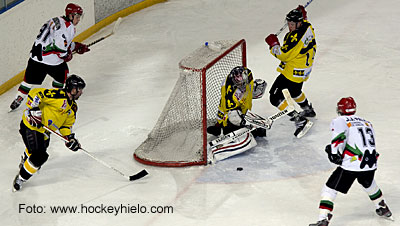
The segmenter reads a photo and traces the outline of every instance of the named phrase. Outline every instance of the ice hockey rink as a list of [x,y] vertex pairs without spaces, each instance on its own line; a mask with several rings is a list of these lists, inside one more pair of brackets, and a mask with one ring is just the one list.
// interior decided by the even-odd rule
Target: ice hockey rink
[[[336,103],[343,96],[353,96],[358,104],[358,114],[373,122],[376,134],[377,150],[380,154],[376,179],[395,218],[395,222],[379,218],[375,213],[375,207],[361,187],[355,182],[347,195],[337,195],[331,226],[400,226],[400,153],[398,142],[400,138],[400,87],[400,44],[399,40],[400,0],[379,1],[367,0],[314,0],[307,8],[309,20],[314,27],[318,47],[313,70],[303,89],[317,112],[313,127],[303,139],[293,138],[294,126],[286,117],[275,122],[265,138],[257,138],[258,146],[243,154],[210,166],[197,166],[181,168],[166,168],[143,165],[133,159],[133,152],[145,139],[155,124],[179,76],[178,61],[208,41],[245,39],[247,43],[247,63],[255,77],[266,80],[269,88],[277,75],[276,68],[280,62],[269,53],[264,39],[268,34],[277,32],[284,23],[285,15],[303,1],[288,0],[274,1],[236,0],[171,0],[150,7],[124,18],[116,34],[93,46],[88,54],[75,56],[69,64],[70,72],[82,76],[88,85],[78,103],[79,109],[74,132],[84,148],[98,158],[127,174],[133,174],[145,168],[150,174],[138,181],[130,182],[112,170],[100,164],[81,152],[73,153],[56,137],[52,136],[49,150],[49,160],[23,187],[19,192],[13,193],[11,189],[24,146],[18,131],[23,108],[8,114],[9,105],[14,97],[17,87],[0,96],[1,135],[0,142],[2,148],[0,186],[0,226],[34,226],[107,225],[174,226],[182,225],[227,226],[302,226],[317,222],[321,188],[335,167],[327,158],[324,148],[331,138],[329,123],[336,115]],[[265,116],[275,113],[267,94],[261,99],[253,101],[253,111]],[[104,212],[107,207],[138,207],[143,213],[121,212]],[[85,41],[89,43],[111,32],[113,23]],[[77,207],[77,213],[51,213],[53,207]],[[152,206],[156,206],[159,213],[149,213]],[[44,86],[50,87],[51,79],[46,79]],[[286,29],[278,38],[282,42]]]

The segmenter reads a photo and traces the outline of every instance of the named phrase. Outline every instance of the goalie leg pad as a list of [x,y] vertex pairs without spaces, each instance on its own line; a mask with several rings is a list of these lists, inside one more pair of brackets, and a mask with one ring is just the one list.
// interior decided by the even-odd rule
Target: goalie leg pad
[[232,156],[240,154],[256,146],[257,142],[256,141],[251,133],[248,133],[244,134],[234,141],[231,142],[223,145],[223,146],[211,151],[212,156],[213,154],[214,160],[215,162],[223,160]]

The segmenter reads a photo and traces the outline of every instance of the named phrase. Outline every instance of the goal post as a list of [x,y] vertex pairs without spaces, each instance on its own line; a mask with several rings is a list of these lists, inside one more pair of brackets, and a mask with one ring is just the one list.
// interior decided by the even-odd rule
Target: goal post
[[150,165],[159,166],[178,167],[196,165],[207,165],[207,127],[215,123],[220,99],[221,85],[232,69],[237,66],[246,66],[246,41],[243,39],[239,41],[229,40],[215,41],[209,45],[205,45],[197,49],[180,61],[179,66],[180,75],[168,100],[155,126],[146,139],[134,152],[134,158],[139,162]]

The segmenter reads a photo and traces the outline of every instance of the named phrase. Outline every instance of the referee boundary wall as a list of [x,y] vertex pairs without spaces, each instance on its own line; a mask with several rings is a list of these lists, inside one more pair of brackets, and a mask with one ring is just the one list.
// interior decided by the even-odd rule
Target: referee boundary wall
[[[25,70],[18,72],[22,67],[25,67],[29,57],[29,53],[36,34],[38,33],[41,25],[47,20],[53,17],[60,16],[65,14],[64,10],[66,5],[71,2],[82,6],[84,13],[84,18],[77,27],[77,35],[73,41],[81,42],[116,20],[120,17],[124,17],[148,7],[168,0],[117,0],[113,1],[103,0],[65,0],[61,1],[39,0],[37,1],[25,1],[13,8],[0,15],[0,33],[5,35],[0,38],[0,48],[3,50],[1,54],[0,68],[3,68],[0,72],[0,95],[1,95],[20,83],[23,79]],[[10,76],[15,75],[11,79]]]

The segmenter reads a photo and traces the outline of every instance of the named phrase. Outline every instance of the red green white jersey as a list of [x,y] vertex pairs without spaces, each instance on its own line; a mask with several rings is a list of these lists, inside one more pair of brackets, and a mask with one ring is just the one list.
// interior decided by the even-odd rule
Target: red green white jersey
[[64,17],[55,17],[46,22],[42,27],[35,41],[31,51],[30,56],[35,61],[48,65],[58,65],[64,62],[62,58],[66,56],[68,48],[71,46],[71,50],[73,50],[71,44],[76,32],[76,29],[72,22],[67,21]]
[[332,120],[331,124],[332,138],[331,144],[332,154],[341,153],[343,160],[341,166],[343,169],[351,171],[365,171],[377,169],[377,159],[378,155],[375,148],[375,134],[371,123],[364,119],[355,115],[349,116],[340,116]]

